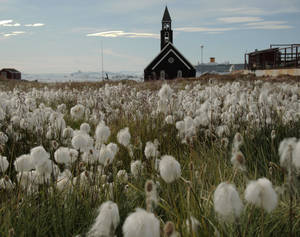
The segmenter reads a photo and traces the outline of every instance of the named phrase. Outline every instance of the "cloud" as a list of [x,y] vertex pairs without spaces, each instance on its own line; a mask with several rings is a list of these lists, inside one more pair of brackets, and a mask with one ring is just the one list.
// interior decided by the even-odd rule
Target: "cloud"
[[293,26],[287,25],[287,22],[285,21],[264,21],[260,22],[254,22],[245,24],[246,27],[247,25],[247,29],[260,29],[271,30],[288,29],[294,28]]
[[94,37],[92,36],[99,37],[107,37],[114,38],[118,37],[135,38],[158,38],[160,37],[159,34],[147,33],[136,33],[132,32],[116,31],[107,31],[105,32],[101,32],[97,33],[87,34],[88,37]]
[[223,17],[216,19],[225,23],[237,23],[254,22],[259,22],[264,20],[260,17]]
[[173,29],[176,31],[189,32],[213,32],[215,33],[220,32],[220,33],[222,32],[236,30],[236,28],[218,28],[202,27],[179,27],[181,28],[177,28]]
[[41,27],[45,25],[44,23],[35,23],[33,24],[26,24],[23,26],[30,27]]
[[10,24],[14,21],[12,20],[1,20],[0,22],[0,26],[3,26],[7,24]]
[[7,37],[16,36],[22,34],[23,34],[27,33],[23,31],[15,31],[11,33],[7,33],[2,36]]
[[247,15],[269,15],[282,14],[287,13],[285,14],[294,13],[299,13],[300,11],[299,9],[295,8],[288,8],[278,7],[275,9],[265,9],[254,7],[241,7],[237,8],[224,8],[219,10],[219,11],[230,14]]

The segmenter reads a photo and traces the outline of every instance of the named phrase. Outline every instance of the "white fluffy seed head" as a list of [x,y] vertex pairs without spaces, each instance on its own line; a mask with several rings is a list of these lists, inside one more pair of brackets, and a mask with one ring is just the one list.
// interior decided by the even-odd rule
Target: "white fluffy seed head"
[[106,127],[105,123],[102,121],[97,125],[95,133],[96,143],[102,145],[100,144],[106,143],[111,133],[110,129],[107,125]]
[[128,175],[126,171],[127,170],[119,170],[117,174],[117,179],[122,183],[127,183],[128,181]]
[[85,107],[83,105],[79,104],[78,104],[73,107],[71,109],[70,113],[72,118],[76,120],[80,120],[84,118],[85,112]]
[[74,135],[71,142],[72,142],[72,146],[77,150],[81,150],[79,151],[83,152],[87,151],[91,147],[93,143],[93,139],[87,134],[82,132],[77,132],[79,133],[74,133]]
[[134,178],[138,178],[141,174],[142,170],[142,164],[140,160],[135,160],[137,161],[132,161],[131,164],[131,172],[134,177]]
[[128,147],[128,146],[130,143],[131,136],[129,132],[129,128],[127,127],[125,128],[120,130],[117,135],[117,139],[119,143],[126,147]]
[[161,159],[160,163],[159,164],[159,168],[160,174],[162,178],[166,183],[170,183],[181,177],[181,168],[179,162],[173,157],[169,155],[164,155]]
[[165,118],[165,122],[168,124],[173,124],[174,122],[173,116],[171,115],[169,115]]
[[146,144],[146,146],[144,152],[145,155],[147,159],[152,158],[150,157],[155,158],[157,157],[159,153],[157,149],[157,146],[153,143],[149,141]]
[[159,237],[160,235],[160,223],[153,213],[146,212],[145,210],[137,208],[135,212],[130,214],[126,219],[124,223],[122,228],[124,237]]
[[9,165],[9,162],[7,161],[7,157],[3,156],[0,155],[0,172],[4,173],[7,169]]
[[300,169],[300,141],[298,141],[295,146],[293,150],[292,157],[292,164],[297,168],[295,169]]
[[200,228],[200,222],[193,216],[190,217],[190,218],[186,220],[186,224],[188,233],[194,233],[194,234],[198,233],[198,232]]
[[110,237],[114,236],[115,231],[120,221],[118,206],[114,202],[108,201],[101,205],[98,211],[98,215],[95,221],[95,222],[90,230],[87,235],[89,237]]
[[31,163],[36,167],[43,165],[43,163],[47,161],[50,157],[49,153],[47,153],[45,149],[41,146],[39,146],[32,149],[31,150],[30,155],[31,159]]
[[297,142],[297,140],[294,136],[293,138],[286,138],[281,141],[278,150],[280,158],[280,164],[283,168],[287,168],[287,169],[293,164],[291,164],[293,156],[293,152],[295,154],[294,150],[296,146]]
[[108,164],[112,163],[112,162],[114,158],[112,151],[105,145],[103,144],[101,147],[99,154],[99,163],[103,165],[104,166],[108,165]]
[[83,133],[89,134],[90,130],[90,125],[87,123],[82,123],[80,127],[80,131],[85,132]]
[[236,133],[233,140],[233,146],[235,150],[239,150],[241,145],[243,144],[243,137],[240,133]]
[[61,147],[57,150],[56,150],[54,154],[55,160],[57,163],[64,164],[68,166],[70,165],[77,160],[78,156],[78,152],[74,149],[72,149],[65,147]]
[[246,201],[258,207],[262,208],[266,211],[270,213],[272,210],[276,208],[278,202],[278,198],[276,193],[272,186],[272,183],[266,178],[261,178],[256,181],[252,181],[248,184],[246,189],[245,192],[245,197]]
[[243,205],[238,193],[234,185],[225,182],[221,182],[218,186],[214,193],[214,209],[221,219],[225,221],[230,222],[234,221],[234,219],[239,217],[242,211],[243,207]]
[[246,171],[246,160],[242,152],[240,151],[233,153],[231,160],[231,162],[234,168],[235,168],[242,171]]
[[14,165],[17,172],[24,172],[29,171],[33,169],[34,169],[34,165],[32,164],[30,155],[26,154],[27,155],[22,155],[15,160]]
[[172,96],[173,92],[173,91],[169,85],[168,84],[164,84],[161,88],[158,93],[158,95],[160,99],[160,100],[165,101],[170,100]]

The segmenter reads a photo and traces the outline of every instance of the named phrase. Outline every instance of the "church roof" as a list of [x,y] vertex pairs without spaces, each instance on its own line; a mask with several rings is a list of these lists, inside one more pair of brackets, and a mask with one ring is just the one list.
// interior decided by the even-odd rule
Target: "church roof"
[[161,50],[161,51],[150,63],[145,69],[146,70],[155,70],[155,69],[162,61],[165,57],[166,57],[172,52],[185,66],[187,68],[190,70],[194,70],[194,68],[192,64],[184,57],[174,45],[170,42]]
[[167,6],[166,6],[162,21],[163,22],[170,22],[171,20],[171,19]]

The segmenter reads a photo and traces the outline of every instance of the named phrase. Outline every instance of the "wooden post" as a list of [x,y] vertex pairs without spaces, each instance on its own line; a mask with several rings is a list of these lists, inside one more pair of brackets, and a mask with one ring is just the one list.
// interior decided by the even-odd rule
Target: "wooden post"
[[287,51],[286,53],[286,49],[285,47],[285,52],[284,61],[284,65],[286,68],[286,57]]
[[298,67],[298,57],[299,59],[298,54],[298,46],[296,46],[296,67]]

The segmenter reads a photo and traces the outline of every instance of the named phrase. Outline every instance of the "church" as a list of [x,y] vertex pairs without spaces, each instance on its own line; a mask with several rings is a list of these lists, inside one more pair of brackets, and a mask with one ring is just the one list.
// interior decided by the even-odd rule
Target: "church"
[[196,76],[196,71],[194,67],[179,51],[173,44],[173,40],[172,21],[167,7],[166,6],[162,21],[161,40],[161,51],[144,70],[144,81],[153,80],[165,80],[179,78],[187,78]]

